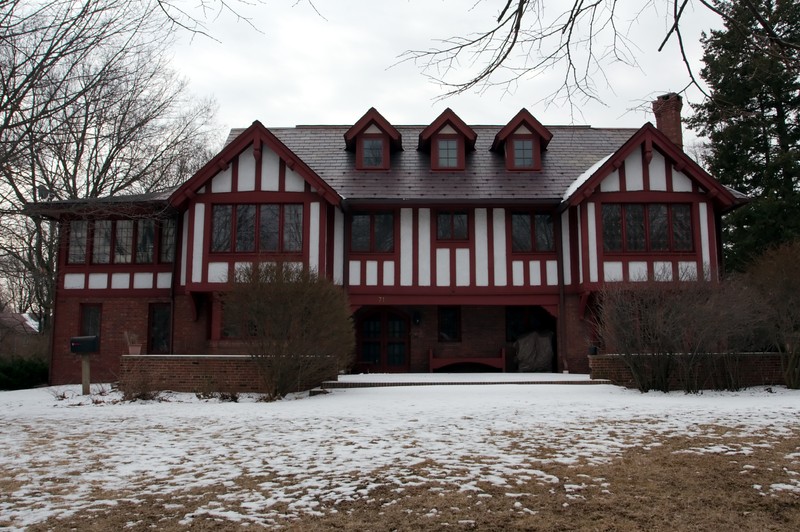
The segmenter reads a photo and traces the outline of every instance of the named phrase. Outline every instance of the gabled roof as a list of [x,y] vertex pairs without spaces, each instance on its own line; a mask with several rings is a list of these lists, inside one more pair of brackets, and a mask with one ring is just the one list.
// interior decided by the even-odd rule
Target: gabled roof
[[351,151],[355,150],[355,142],[358,135],[362,133],[373,124],[389,136],[391,149],[397,151],[402,151],[402,137],[398,130],[393,126],[372,106],[344,135],[347,150]]
[[508,137],[514,133],[519,127],[524,125],[530,130],[537,134],[541,139],[541,148],[545,149],[552,138],[553,134],[536,119],[527,109],[523,108],[513,117],[509,123],[498,132],[494,139],[491,149],[493,151],[502,151],[502,147]]
[[325,200],[334,205],[339,205],[342,198],[337,192],[299,157],[271,132],[262,125],[259,121],[255,121],[251,126],[241,132],[234,138],[226,143],[225,147],[181,186],[173,192],[169,199],[170,204],[176,208],[180,208],[193,197],[198,189],[202,187],[220,171],[225,169],[239,154],[252,144],[256,152],[260,152],[261,148],[264,144],[286,162],[287,167],[296,172],[313,186]]
[[[342,149],[342,137],[351,125],[302,125],[285,128],[269,128],[274,134],[349,203],[384,201],[388,202],[491,203],[522,202],[557,206],[573,180],[601,158],[619,149],[637,130],[629,128],[594,128],[587,126],[547,126],[553,135],[547,151],[543,153],[541,170],[534,177],[527,173],[508,170],[504,155],[490,151],[492,142],[502,125],[472,125],[477,137],[475,150],[466,154],[466,168],[456,171],[432,170],[428,153],[417,150],[407,150],[393,154],[391,168],[382,172],[368,173],[356,171],[356,154]],[[428,125],[397,125],[397,129],[404,138],[417,138]],[[244,130],[234,128],[228,138],[232,143]]]
[[644,145],[644,160],[649,162],[654,146],[681,171],[694,180],[722,207],[723,212],[731,209],[744,202],[742,195],[737,193],[719,183],[673,143],[667,136],[656,128],[652,123],[648,122],[635,133],[617,150],[603,159],[599,159],[592,166],[577,177],[564,194],[562,208],[576,205],[595,192],[604,178],[620,167],[626,158],[636,149]]
[[429,151],[430,147],[431,137],[448,124],[450,126],[465,138],[465,146],[467,151],[474,150],[477,137],[477,133],[464,122],[448,107],[427,127],[419,134],[419,140],[418,149],[425,151]]

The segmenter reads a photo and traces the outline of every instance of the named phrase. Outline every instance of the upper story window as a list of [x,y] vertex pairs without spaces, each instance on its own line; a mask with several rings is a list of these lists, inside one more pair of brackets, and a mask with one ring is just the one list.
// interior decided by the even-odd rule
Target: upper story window
[[388,147],[388,141],[382,136],[368,136],[364,135],[359,138],[357,149],[357,169],[375,169],[380,170],[389,168]]
[[463,139],[455,136],[439,136],[433,141],[432,166],[433,169],[444,170],[459,170],[464,169],[464,154]]
[[510,159],[512,163],[511,169],[534,169],[535,165],[534,150],[534,142],[533,138],[512,138],[510,145],[512,152]]
[[394,217],[392,213],[357,213],[352,216],[350,237],[350,249],[354,252],[379,253],[394,252]]
[[554,240],[553,222],[551,216],[547,214],[512,213],[511,217],[512,249],[513,252],[550,252],[555,249]]
[[603,204],[602,211],[603,233],[603,243],[605,252],[644,252],[653,251],[676,252],[689,252],[693,250],[693,238],[691,204],[619,204]]
[[251,204],[225,205],[219,204],[212,207],[211,252],[236,252],[240,253],[269,252],[298,253],[302,251],[303,239],[303,204]]
[[466,212],[460,211],[440,211],[437,215],[437,240],[467,240],[469,235],[468,228],[468,217]]
[[86,262],[86,258],[88,231],[88,221],[71,221],[69,227],[69,249],[67,262],[70,264],[78,264]]
[[70,223],[68,264],[86,264],[87,256],[92,264],[151,264],[155,262],[168,263],[174,261],[175,251],[175,220],[164,220],[159,223],[152,219],[139,219],[137,220],[112,220],[74,221]]

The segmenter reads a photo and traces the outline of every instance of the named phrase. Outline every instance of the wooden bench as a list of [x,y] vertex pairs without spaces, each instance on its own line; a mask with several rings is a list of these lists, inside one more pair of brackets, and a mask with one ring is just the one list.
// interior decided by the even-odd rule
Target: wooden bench
[[478,364],[487,366],[498,369],[504,373],[506,369],[506,348],[501,348],[498,356],[486,357],[435,357],[433,348],[429,348],[429,371],[433,372],[444,367],[457,364]]

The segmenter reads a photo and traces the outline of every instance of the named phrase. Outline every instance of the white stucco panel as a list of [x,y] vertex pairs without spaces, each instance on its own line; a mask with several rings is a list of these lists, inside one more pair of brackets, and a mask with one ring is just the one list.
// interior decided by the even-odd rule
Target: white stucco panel
[[111,280],[111,289],[126,289],[130,288],[130,273],[113,273]]
[[207,277],[209,283],[228,283],[228,262],[212,262],[208,264],[208,273]]
[[65,274],[64,279],[64,289],[83,289],[85,285],[85,274],[73,273],[69,274]]
[[359,286],[361,283],[361,265],[360,261],[349,261],[348,266],[349,273],[348,278],[348,284],[352,286]]
[[104,289],[108,288],[108,273],[90,273],[88,281],[88,289]]
[[229,165],[228,168],[220,172],[213,177],[211,181],[211,193],[222,193],[231,192],[232,188],[232,169]]
[[691,179],[681,172],[673,168],[672,177],[672,181],[673,191],[678,192],[692,192],[692,183]]
[[436,286],[449,286],[451,281],[450,278],[450,250],[447,248],[441,248],[436,250]]
[[474,210],[475,220],[475,277],[477,286],[488,286],[489,279],[488,272],[488,253],[487,210],[484,208],[478,208]]
[[658,150],[653,150],[652,157],[649,167],[649,188],[653,191],[667,191],[666,162],[662,154]]
[[279,191],[280,159],[276,153],[264,146],[263,145],[262,150],[261,168],[262,166],[261,185],[261,190],[266,191]]
[[366,261],[365,276],[365,284],[368,286],[376,286],[378,283],[378,262],[373,260],[374,261]]
[[628,263],[628,279],[633,282],[643,282],[648,280],[648,263],[644,261],[632,261]]
[[494,282],[495,286],[507,286],[507,266],[506,262],[507,258],[505,232],[506,228],[505,221],[505,209],[499,208],[493,209],[493,235],[494,257]]
[[298,174],[287,167],[285,173],[285,191],[290,192],[303,192],[305,189],[305,180]]
[[168,272],[161,272],[157,274],[156,288],[161,289],[166,289],[170,288],[172,281],[172,273]]
[[553,260],[546,261],[547,286],[554,286],[558,284],[558,265],[557,261]]
[[411,286],[413,283],[413,210],[410,208],[402,208],[400,211],[400,286]]
[[430,227],[430,209],[426,208],[421,208],[418,214],[418,245],[419,249],[418,256],[418,265],[419,277],[418,284],[421,286],[430,286],[431,280],[430,248],[431,244]]
[[383,264],[383,286],[395,286],[395,261],[385,261]]
[[152,272],[135,272],[133,279],[133,288],[138,289],[152,289],[153,287],[154,276]]
[[643,160],[641,150],[637,147],[625,160],[625,189],[628,191],[640,191],[644,189],[643,170]]
[[673,266],[671,262],[663,261],[656,261],[653,266],[654,268],[654,280],[659,281],[668,282],[673,280]]
[[238,156],[238,165],[237,188],[238,191],[254,191],[255,189],[256,166],[252,146],[249,147]]
[[512,261],[512,286],[524,286],[524,262],[520,260]]
[[616,192],[620,191],[620,181],[618,169],[614,171],[602,180],[600,186],[600,192]]
[[604,279],[605,282],[617,282],[623,280],[623,266],[622,262],[618,261],[608,261],[603,263],[603,267]]
[[455,249],[456,271],[456,286],[470,286],[470,250],[466,248]]

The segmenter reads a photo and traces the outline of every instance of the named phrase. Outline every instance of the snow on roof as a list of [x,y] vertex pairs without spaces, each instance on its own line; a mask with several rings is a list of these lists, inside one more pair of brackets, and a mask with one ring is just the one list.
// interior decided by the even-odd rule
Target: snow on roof
[[567,201],[585,182],[589,180],[594,173],[615,153],[611,153],[598,161],[572,182],[564,194],[563,201]]

